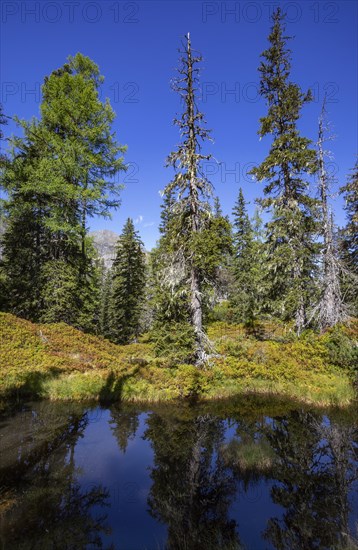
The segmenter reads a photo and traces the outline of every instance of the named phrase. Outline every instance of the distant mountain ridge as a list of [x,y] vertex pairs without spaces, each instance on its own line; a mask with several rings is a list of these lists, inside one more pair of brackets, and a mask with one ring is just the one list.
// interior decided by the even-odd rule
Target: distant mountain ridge
[[102,229],[104,230],[93,231],[88,234],[93,238],[93,243],[101,259],[103,259],[105,267],[109,268],[112,266],[115,255],[116,244],[120,235],[110,230]]

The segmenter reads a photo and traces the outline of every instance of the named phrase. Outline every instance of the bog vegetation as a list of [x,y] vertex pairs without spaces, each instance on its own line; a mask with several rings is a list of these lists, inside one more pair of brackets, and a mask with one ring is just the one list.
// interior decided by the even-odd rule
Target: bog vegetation
[[210,399],[230,397],[242,393],[253,393],[283,395],[319,405],[346,405],[354,399],[354,370],[358,357],[354,341],[358,336],[358,324],[354,323],[348,328],[338,325],[320,335],[308,330],[300,338],[279,323],[261,322],[255,326],[256,334],[242,324],[212,323],[208,330],[208,337],[218,353],[201,369],[174,356],[158,357],[153,343],[147,335],[141,337],[139,342],[120,346],[106,339],[82,332],[64,323],[50,324],[35,324],[6,313],[0,313],[0,326],[2,337],[2,348],[0,356],[0,402],[3,406],[7,399],[15,397],[38,397],[54,399],[93,399],[105,402],[112,400],[135,401],[172,401],[178,399]]
[[[119,238],[112,268],[107,269],[97,254],[87,230],[90,217],[107,216],[120,205],[119,173],[126,170],[124,156],[126,147],[118,143],[111,128],[115,114],[108,100],[99,99],[103,77],[94,61],[78,53],[43,80],[40,118],[27,121],[15,118],[23,136],[9,138],[9,149],[1,158],[1,185],[5,193],[1,214],[0,300],[2,339],[0,374],[2,397],[18,392],[53,398],[108,398],[165,400],[183,397],[220,397],[243,391],[287,393],[308,401],[345,403],[353,399],[357,360],[357,305],[358,163],[340,189],[345,198],[347,222],[343,229],[335,226],[330,189],[332,182],[326,166],[325,142],[331,139],[325,100],[317,127],[317,136],[304,137],[298,128],[301,111],[313,96],[291,80],[291,51],[285,29],[285,16],[279,8],[273,14],[267,49],[262,53],[260,65],[260,93],[267,106],[260,119],[258,134],[269,142],[269,153],[251,172],[256,187],[263,183],[263,198],[257,200],[255,216],[249,217],[243,189],[239,189],[231,218],[224,214],[203,166],[211,157],[208,151],[209,132],[199,102],[199,70],[202,57],[193,51],[189,34],[185,38],[173,87],[181,99],[182,115],[174,121],[180,132],[179,147],[168,153],[167,164],[173,175],[163,193],[159,242],[149,254],[129,217]],[[1,112],[1,124],[6,124],[8,114]]]

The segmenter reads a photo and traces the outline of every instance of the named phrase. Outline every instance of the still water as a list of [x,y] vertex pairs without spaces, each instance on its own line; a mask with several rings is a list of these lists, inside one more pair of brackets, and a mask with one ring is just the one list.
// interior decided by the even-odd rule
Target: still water
[[142,550],[280,549],[295,550],[356,548],[358,519],[357,476],[358,443],[357,432],[357,413],[353,411],[316,410],[277,400],[246,398],[216,404],[146,407],[122,405],[108,406],[41,402],[27,404],[11,415],[0,419],[0,548],[5,549],[95,549]]

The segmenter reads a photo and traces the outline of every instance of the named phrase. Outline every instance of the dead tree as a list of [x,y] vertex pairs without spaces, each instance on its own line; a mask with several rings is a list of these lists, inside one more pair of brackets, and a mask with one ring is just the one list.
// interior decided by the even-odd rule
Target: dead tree
[[321,293],[319,302],[316,310],[319,325],[321,330],[333,326],[338,323],[343,321],[347,316],[345,307],[341,291],[340,276],[344,268],[341,264],[334,238],[334,223],[333,214],[330,209],[328,199],[330,192],[330,186],[332,178],[327,171],[325,159],[330,153],[324,150],[324,143],[333,138],[327,134],[329,129],[327,121],[326,102],[326,96],[323,101],[322,110],[319,119],[319,124],[317,148],[318,152],[318,164],[319,168],[318,172],[319,180],[318,187],[321,206],[322,218],[322,235],[323,239]]
[[202,155],[201,150],[202,142],[210,139],[210,132],[205,126],[204,116],[199,110],[196,102],[199,69],[197,65],[203,58],[199,55],[193,55],[189,32],[185,38],[186,42],[181,51],[180,66],[178,70],[179,76],[173,83],[173,89],[180,94],[184,107],[184,111],[180,118],[175,118],[174,123],[180,128],[181,141],[175,152],[170,153],[167,160],[167,165],[175,168],[175,176],[171,183],[166,187],[165,192],[175,191],[178,195],[178,200],[176,204],[176,215],[181,217],[181,234],[186,236],[183,242],[178,237],[178,247],[182,245],[188,271],[190,294],[191,321],[196,337],[196,355],[197,363],[202,362],[205,357],[205,351],[208,341],[203,330],[202,309],[202,275],[195,260],[195,252],[189,243],[195,241],[195,235],[201,231],[205,215],[208,211],[208,201],[212,194],[212,187],[205,175],[201,165],[203,160],[209,160],[212,155]]

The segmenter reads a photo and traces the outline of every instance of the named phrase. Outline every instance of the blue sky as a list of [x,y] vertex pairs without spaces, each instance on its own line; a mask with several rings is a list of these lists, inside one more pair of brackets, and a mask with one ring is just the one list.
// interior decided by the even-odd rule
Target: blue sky
[[[257,134],[259,117],[265,114],[266,108],[258,93],[258,68],[261,52],[266,48],[272,8],[280,4],[287,13],[287,34],[295,36],[290,45],[292,52],[292,80],[300,84],[303,89],[312,88],[315,100],[303,109],[300,127],[304,135],[316,141],[318,116],[325,91],[328,97],[328,111],[336,139],[328,145],[334,156],[329,164],[337,179],[334,190],[344,183],[355,162],[358,142],[357,87],[357,1],[254,2],[184,1],[179,2],[146,0],[130,2],[108,1],[2,1],[1,8],[1,100],[6,114],[28,119],[39,113],[40,87],[44,77],[65,63],[67,57],[79,51],[93,59],[105,77],[102,98],[108,97],[117,115],[114,126],[118,141],[128,146],[126,161],[130,167],[127,174],[120,174],[119,181],[124,183],[121,208],[113,214],[112,220],[94,219],[89,221],[91,229],[105,228],[120,232],[126,217],[133,217],[147,248],[151,248],[157,240],[161,198],[159,192],[171,180],[172,172],[164,167],[166,157],[179,141],[178,129],[171,122],[180,110],[179,98],[170,88],[170,80],[175,76],[180,40],[190,30],[193,47],[201,52],[204,59],[201,76],[202,94],[201,108],[212,131],[213,142],[204,150],[222,164],[210,163],[207,167],[225,213],[230,213],[240,185],[248,201],[250,213],[254,208],[254,199],[262,194],[263,185],[253,181],[245,173],[253,164],[261,162],[268,150],[270,138],[260,141]],[[334,197],[337,224],[344,224],[342,197]],[[14,126],[9,124],[5,133],[15,132]]]

